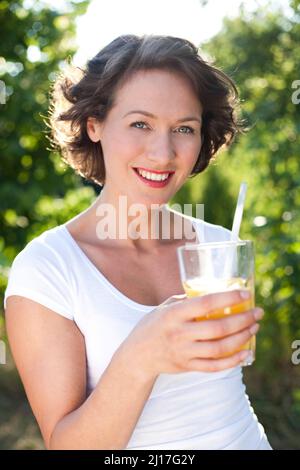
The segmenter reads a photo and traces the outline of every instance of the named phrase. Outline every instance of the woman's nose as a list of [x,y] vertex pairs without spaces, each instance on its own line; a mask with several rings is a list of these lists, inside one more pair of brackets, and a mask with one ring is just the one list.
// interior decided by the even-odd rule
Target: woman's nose
[[172,141],[172,137],[168,134],[155,135],[148,144],[147,151],[147,155],[148,159],[154,162],[162,167],[167,165],[171,161],[175,158],[176,154],[174,144]]

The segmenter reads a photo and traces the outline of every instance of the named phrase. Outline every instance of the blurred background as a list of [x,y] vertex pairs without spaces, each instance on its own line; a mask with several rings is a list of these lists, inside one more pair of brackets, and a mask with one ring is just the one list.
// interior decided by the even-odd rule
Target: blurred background
[[300,121],[300,0],[262,1],[215,0],[153,1],[142,5],[136,0],[60,1],[0,0],[0,401],[0,449],[44,449],[43,441],[27,401],[7,343],[3,312],[3,296],[11,263],[18,252],[32,239],[47,229],[63,223],[89,206],[100,188],[82,179],[62,163],[59,154],[50,152],[46,122],[50,85],[69,57],[78,65],[82,65],[106,44],[120,34],[131,33],[171,34],[189,39],[199,46],[201,54],[229,74],[237,84],[242,102],[242,114],[251,130],[237,139],[230,150],[221,151],[216,160],[204,173],[188,181],[171,203],[205,203],[205,220],[230,228],[241,181],[248,181],[248,188],[241,237],[254,240],[256,248],[256,282],[257,304],[263,306],[266,312],[257,340],[257,360],[253,366],[244,369],[244,379],[251,402],[260,421],[264,426],[272,447],[278,449],[300,449],[300,353],[295,356],[295,341],[300,341],[300,221],[299,217],[300,195],[300,166],[299,143]]

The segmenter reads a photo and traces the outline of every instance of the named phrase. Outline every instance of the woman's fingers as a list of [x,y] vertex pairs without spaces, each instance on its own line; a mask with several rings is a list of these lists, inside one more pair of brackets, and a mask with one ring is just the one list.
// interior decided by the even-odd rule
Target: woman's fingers
[[192,320],[197,317],[206,316],[208,313],[218,309],[223,309],[232,305],[239,304],[246,301],[250,299],[251,295],[249,291],[245,289],[235,290],[217,293],[209,294],[201,296],[197,296],[183,300],[178,306],[180,310],[180,315],[183,320],[187,321]]
[[260,308],[255,308],[239,314],[232,314],[219,319],[206,320],[187,322],[184,326],[184,333],[188,339],[195,340],[206,340],[222,338],[232,335],[249,327],[249,328],[258,320],[262,318],[263,314],[263,310]]
[[237,350],[247,343],[254,334],[258,332],[259,326],[258,324],[254,324],[250,329],[246,329],[235,334],[218,340],[208,341],[196,341],[191,345],[191,349],[189,351],[194,358],[211,358],[215,359],[230,355]]
[[235,367],[241,364],[246,358],[250,351],[241,351],[228,357],[220,359],[197,359],[199,358],[191,359],[188,363],[188,371],[212,372],[216,372]]

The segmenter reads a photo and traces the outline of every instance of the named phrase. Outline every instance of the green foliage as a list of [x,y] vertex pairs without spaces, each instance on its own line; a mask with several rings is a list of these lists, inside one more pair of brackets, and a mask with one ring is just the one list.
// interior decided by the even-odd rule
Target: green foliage
[[36,221],[33,209],[42,196],[63,197],[67,189],[81,186],[80,181],[73,171],[64,167],[63,163],[57,164],[58,156],[53,153],[50,157],[47,148],[49,143],[46,137],[47,128],[43,118],[47,116],[49,92],[51,83],[67,58],[75,52],[75,45],[73,40],[75,27],[74,19],[87,5],[87,1],[70,3],[68,13],[63,14],[53,9],[46,9],[36,1],[32,9],[24,8],[22,0],[10,2],[4,1],[0,2],[0,78],[5,84],[7,92],[6,103],[1,105],[0,126],[0,153],[1,157],[0,190],[1,211],[0,220],[0,232],[1,260],[7,263],[26,244],[29,226]]

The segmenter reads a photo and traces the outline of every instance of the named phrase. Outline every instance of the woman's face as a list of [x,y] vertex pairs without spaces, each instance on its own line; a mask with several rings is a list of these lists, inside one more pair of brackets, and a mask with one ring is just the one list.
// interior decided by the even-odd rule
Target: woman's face
[[[151,70],[137,72],[120,87],[115,96],[115,104],[108,114],[106,120],[102,123],[89,119],[87,128],[90,138],[96,142],[100,139],[103,152],[106,172],[105,187],[106,195],[114,199],[121,195],[127,195],[128,203],[157,204],[164,204],[168,202],[184,183],[191,172],[197,160],[201,146],[201,123],[202,107],[188,80],[184,77],[171,71],[159,70]],[[167,180],[167,184],[152,183],[137,175],[137,168],[166,173],[174,172]]]

